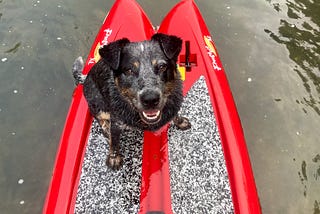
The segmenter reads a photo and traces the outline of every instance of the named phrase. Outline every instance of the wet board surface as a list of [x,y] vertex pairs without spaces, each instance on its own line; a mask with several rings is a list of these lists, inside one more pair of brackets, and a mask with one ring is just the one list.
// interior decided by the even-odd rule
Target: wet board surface
[[[204,77],[201,77],[192,87],[185,98],[181,111],[181,115],[188,117],[192,123],[192,129],[185,131],[179,130],[172,125],[170,127],[168,133],[171,193],[172,207],[173,213],[234,213],[228,177],[218,129],[215,120],[213,110]],[[134,130],[129,130],[124,132],[121,138],[121,142],[122,154],[124,154],[124,166],[118,171],[114,171],[108,168],[105,163],[108,150],[108,142],[102,135],[101,130],[96,121],[94,121],[90,134],[84,160],[79,184],[75,209],[75,213],[134,213],[139,212],[143,135],[142,131]]]

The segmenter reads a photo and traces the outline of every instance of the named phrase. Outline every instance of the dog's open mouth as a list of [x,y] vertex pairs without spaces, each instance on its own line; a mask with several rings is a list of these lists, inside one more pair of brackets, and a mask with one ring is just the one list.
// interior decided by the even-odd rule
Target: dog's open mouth
[[141,114],[140,114],[144,122],[148,124],[153,124],[159,122],[159,121],[161,118],[161,111],[159,110],[144,110],[146,111],[142,111]]

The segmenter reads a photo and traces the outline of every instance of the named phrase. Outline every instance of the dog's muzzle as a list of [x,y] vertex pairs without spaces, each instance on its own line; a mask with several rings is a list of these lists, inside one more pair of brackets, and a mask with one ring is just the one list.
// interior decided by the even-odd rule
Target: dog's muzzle
[[143,90],[139,97],[141,105],[143,110],[140,113],[140,115],[144,122],[148,124],[153,124],[159,122],[159,121],[161,118],[161,112],[160,108],[161,98],[161,92],[157,90],[149,89],[145,90]]

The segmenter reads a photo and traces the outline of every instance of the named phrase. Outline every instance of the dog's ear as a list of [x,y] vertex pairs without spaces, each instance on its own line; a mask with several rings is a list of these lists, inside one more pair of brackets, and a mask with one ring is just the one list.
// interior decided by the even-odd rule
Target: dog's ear
[[152,40],[159,42],[160,45],[162,50],[168,59],[172,59],[177,60],[177,58],[181,50],[182,46],[182,40],[178,37],[172,35],[168,35],[160,33],[158,33],[152,36]]
[[122,38],[124,39],[117,40],[108,44],[108,45],[103,46],[100,50],[99,48],[99,53],[102,58],[111,68],[115,70],[118,69],[120,63],[120,59],[121,51],[124,46],[130,42],[127,38]]

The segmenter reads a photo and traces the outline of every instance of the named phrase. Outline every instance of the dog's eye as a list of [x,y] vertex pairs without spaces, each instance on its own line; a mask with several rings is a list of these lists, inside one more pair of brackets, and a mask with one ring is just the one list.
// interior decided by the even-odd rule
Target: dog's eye
[[125,75],[132,75],[133,73],[134,72],[130,69],[126,69],[128,70],[125,70],[124,74],[125,72]]
[[167,69],[167,65],[166,64],[163,64],[159,65],[158,69],[160,73],[165,72]]

